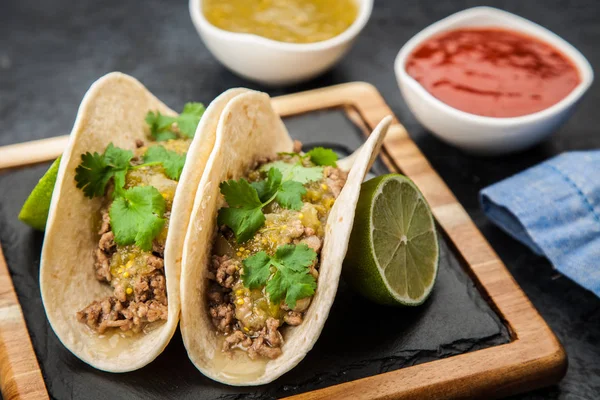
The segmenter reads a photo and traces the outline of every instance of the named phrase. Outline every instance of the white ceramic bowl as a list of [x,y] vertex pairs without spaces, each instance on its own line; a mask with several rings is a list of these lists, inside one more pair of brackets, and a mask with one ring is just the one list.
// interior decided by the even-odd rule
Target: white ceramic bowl
[[349,28],[340,34],[328,40],[313,43],[301,44],[279,42],[252,34],[236,33],[223,30],[209,23],[202,12],[202,6],[203,0],[190,0],[189,7],[192,20],[200,36],[210,51],[222,64],[235,73],[245,78],[269,85],[281,85],[295,83],[309,79],[323,72],[334,65],[349,49],[357,36],[368,21],[372,10],[373,0],[355,0],[359,7],[357,18]]
[[[528,20],[504,11],[488,7],[475,7],[452,15],[431,25],[417,34],[402,47],[395,61],[395,72],[401,92],[409,107],[421,124],[441,139],[468,152],[485,155],[508,153],[524,149],[538,143],[558,128],[569,116],[574,107],[593,81],[593,71],[588,61],[577,49],[552,32]],[[406,60],[413,50],[429,38],[442,32],[463,27],[481,27],[483,26],[504,27],[539,39],[555,47],[572,60],[580,74],[581,82],[570,94],[559,102],[541,111],[523,116],[507,118],[497,118],[474,115],[454,108],[437,99],[406,72],[405,67]]]

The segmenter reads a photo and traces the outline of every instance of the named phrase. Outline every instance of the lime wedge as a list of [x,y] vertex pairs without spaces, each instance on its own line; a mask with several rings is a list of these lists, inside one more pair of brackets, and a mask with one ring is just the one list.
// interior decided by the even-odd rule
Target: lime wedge
[[439,259],[439,245],[434,220],[426,200],[413,182],[405,176],[398,174],[390,174],[377,177],[362,184],[356,215],[343,270],[343,278],[363,296],[379,304],[413,306],[422,304],[432,291],[437,274]]
[[52,194],[57,178],[57,174],[60,162],[60,157],[54,161],[46,173],[41,178],[25,202],[19,214],[19,220],[32,227],[38,230],[44,231],[49,211]]

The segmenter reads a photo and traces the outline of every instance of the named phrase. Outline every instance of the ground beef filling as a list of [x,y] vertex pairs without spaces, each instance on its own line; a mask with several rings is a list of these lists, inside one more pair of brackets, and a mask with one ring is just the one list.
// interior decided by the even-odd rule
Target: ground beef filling
[[77,319],[102,335],[108,328],[118,328],[122,331],[131,331],[136,333],[142,331],[147,324],[158,321],[167,319],[168,307],[163,255],[164,246],[158,243],[153,244],[153,253],[144,259],[146,266],[141,273],[136,273],[127,284],[114,278],[111,272],[111,259],[117,250],[113,232],[111,231],[108,210],[104,209],[102,213],[102,224],[99,232],[100,238],[95,254],[95,276],[99,281],[109,283],[114,288],[113,295],[98,301],[94,301],[77,313]]
[[[307,186],[307,196],[303,200],[305,204],[300,212],[287,210],[277,206],[265,210],[266,222],[264,229],[257,232],[254,238],[241,245],[235,244],[232,232],[226,227],[221,227],[217,235],[220,245],[215,244],[211,258],[207,299],[210,316],[218,334],[224,336],[222,351],[230,355],[236,348],[245,351],[251,359],[261,358],[274,359],[282,354],[281,348],[284,342],[281,330],[285,325],[296,326],[301,324],[312,298],[300,299],[293,310],[284,303],[272,305],[264,293],[258,290],[251,291],[244,287],[240,277],[243,259],[261,250],[271,253],[279,246],[285,244],[305,244],[316,252],[318,256],[309,272],[318,280],[319,258],[323,240],[325,222],[334,199],[338,197],[345,183],[347,175],[344,171],[331,167],[325,167],[322,180]],[[259,160],[254,169],[263,164],[273,160]],[[275,228],[278,233],[276,237],[266,236],[272,233]],[[299,143],[295,143],[295,150],[299,151],[301,147]],[[222,248],[227,246],[231,248],[223,254]]]

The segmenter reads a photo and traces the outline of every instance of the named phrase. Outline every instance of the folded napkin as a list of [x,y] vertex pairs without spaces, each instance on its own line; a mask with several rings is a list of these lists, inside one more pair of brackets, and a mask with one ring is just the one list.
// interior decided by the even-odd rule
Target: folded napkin
[[483,210],[490,220],[513,237],[529,247],[536,253],[547,257],[556,269],[563,274],[600,297],[600,151],[565,153],[484,189],[480,193],[480,200]]

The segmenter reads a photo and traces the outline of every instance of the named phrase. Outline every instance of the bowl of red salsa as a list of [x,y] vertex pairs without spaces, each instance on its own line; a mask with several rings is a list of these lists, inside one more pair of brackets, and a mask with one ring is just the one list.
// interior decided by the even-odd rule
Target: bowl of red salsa
[[416,118],[429,130],[443,140],[472,153],[485,154],[500,154],[522,150],[540,142],[557,129],[568,117],[593,80],[593,71],[588,61],[577,49],[552,32],[530,21],[507,12],[489,7],[475,7],[452,15],[428,27],[416,35],[403,46],[395,60],[395,71],[402,95]]

